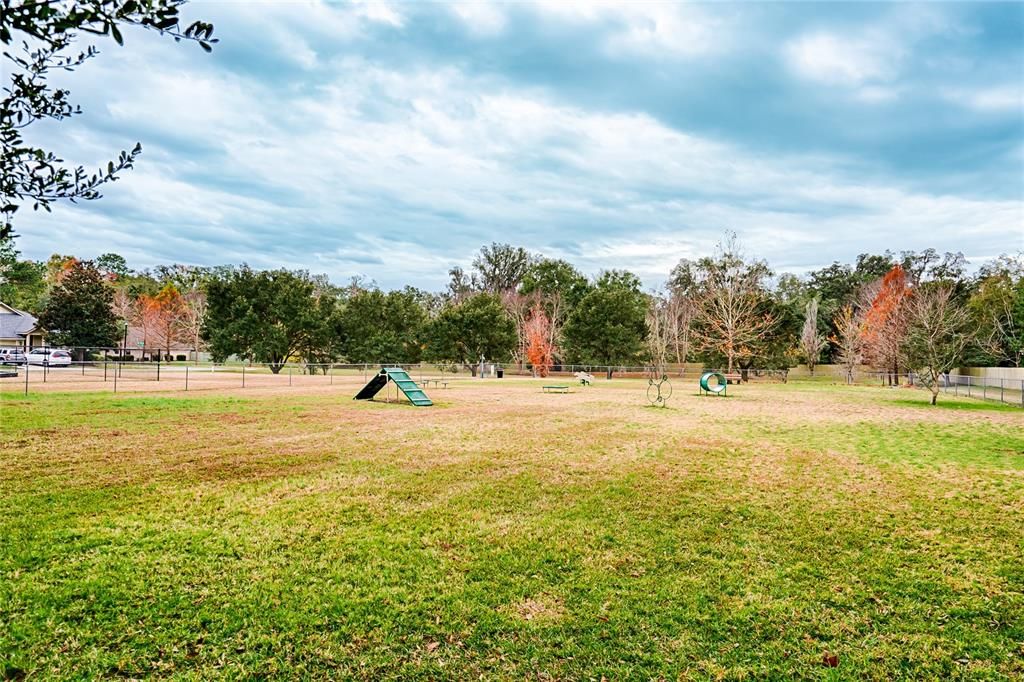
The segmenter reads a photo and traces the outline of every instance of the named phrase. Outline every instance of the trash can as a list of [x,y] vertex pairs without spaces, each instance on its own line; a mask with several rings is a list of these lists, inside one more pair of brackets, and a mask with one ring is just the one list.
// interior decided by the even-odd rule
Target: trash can
[[496,377],[500,379],[501,378],[503,378],[503,368],[497,368],[496,371]]

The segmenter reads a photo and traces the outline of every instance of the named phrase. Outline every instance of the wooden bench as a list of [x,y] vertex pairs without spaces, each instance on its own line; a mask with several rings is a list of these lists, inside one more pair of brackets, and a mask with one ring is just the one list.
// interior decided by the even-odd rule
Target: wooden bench
[[581,385],[591,385],[594,380],[594,376],[586,372],[577,372],[573,375],[580,381]]
[[724,374],[727,384],[737,384],[741,383],[742,379],[742,375],[739,373]]
[[551,392],[564,393],[568,393],[570,387],[567,385],[547,385],[542,387],[543,392],[547,393]]

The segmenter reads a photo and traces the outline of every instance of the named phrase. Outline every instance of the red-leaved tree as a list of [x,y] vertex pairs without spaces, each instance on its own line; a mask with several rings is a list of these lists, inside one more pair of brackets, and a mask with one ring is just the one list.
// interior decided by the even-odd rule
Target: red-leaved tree
[[526,338],[527,342],[526,355],[533,368],[535,376],[546,377],[553,365],[554,348],[551,338],[551,323],[542,306],[537,303],[533,309],[525,325]]
[[906,273],[900,265],[896,265],[870,290],[873,294],[865,313],[862,328],[865,357],[873,366],[890,370],[889,383],[899,384],[898,377],[901,365],[903,342],[907,332],[907,304],[911,291]]

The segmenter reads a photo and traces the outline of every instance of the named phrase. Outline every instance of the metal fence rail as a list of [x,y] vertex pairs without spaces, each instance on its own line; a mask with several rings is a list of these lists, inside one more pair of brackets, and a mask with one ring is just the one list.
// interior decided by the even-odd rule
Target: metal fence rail
[[[19,390],[27,395],[33,389],[62,387],[73,390],[95,390],[128,391],[230,389],[346,385],[352,387],[365,382],[383,366],[400,366],[419,382],[443,387],[452,381],[478,378],[479,366],[447,363],[287,363],[279,365],[244,363],[122,361],[109,358],[73,363],[67,366],[14,365],[0,366],[0,387],[7,392]],[[916,374],[858,370],[850,377],[838,370],[794,377],[788,370],[736,369],[745,382],[821,382],[926,388]],[[946,394],[995,401],[1024,408],[1024,380],[976,377],[968,375],[949,374],[942,376],[940,391]],[[643,366],[555,365],[547,375],[568,378],[578,372],[586,372],[602,379],[652,377],[653,368]],[[705,369],[674,365],[662,370],[674,379],[696,379]],[[500,368],[503,375],[525,377],[534,376],[532,366],[525,364]],[[486,376],[495,376],[500,366],[488,364]]]
[[943,393],[997,401],[1007,404],[1013,404],[1024,408],[1024,380],[983,377],[955,374],[949,374],[944,377],[941,389]]

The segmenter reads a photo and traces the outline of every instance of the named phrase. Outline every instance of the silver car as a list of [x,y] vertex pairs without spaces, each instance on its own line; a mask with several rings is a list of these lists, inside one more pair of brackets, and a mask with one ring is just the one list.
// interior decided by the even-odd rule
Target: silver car
[[26,363],[26,356],[22,350],[15,348],[0,348],[0,365],[21,365]]

